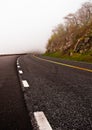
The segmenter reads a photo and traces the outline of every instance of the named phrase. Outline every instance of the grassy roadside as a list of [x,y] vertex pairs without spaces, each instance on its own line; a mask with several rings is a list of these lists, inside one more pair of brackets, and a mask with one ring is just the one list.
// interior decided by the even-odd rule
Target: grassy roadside
[[73,53],[73,55],[71,56],[67,54],[63,54],[62,56],[61,52],[47,53],[43,54],[44,56],[48,56],[52,57],[65,59],[69,60],[82,61],[92,63],[92,51],[87,53],[81,54],[77,53]]

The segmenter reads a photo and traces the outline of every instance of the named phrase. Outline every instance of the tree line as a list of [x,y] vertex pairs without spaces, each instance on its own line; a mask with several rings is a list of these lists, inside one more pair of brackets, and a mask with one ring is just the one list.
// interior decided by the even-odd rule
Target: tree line
[[[77,10],[77,12],[68,14],[68,15],[64,17],[64,21],[63,25],[62,23],[58,25],[52,30],[52,34],[48,41],[46,48],[48,53],[50,53],[54,52],[59,51],[63,53],[66,53],[70,51],[71,49],[74,52],[81,52],[80,49],[81,47],[82,49],[84,45],[84,50],[87,51],[90,49],[92,49],[92,4],[91,2],[87,2],[83,4],[80,9]],[[88,46],[87,42],[89,42],[89,40],[90,40],[90,44]],[[86,49],[85,47],[86,45]],[[79,50],[78,48],[79,46]],[[91,41],[90,39],[91,38]]]

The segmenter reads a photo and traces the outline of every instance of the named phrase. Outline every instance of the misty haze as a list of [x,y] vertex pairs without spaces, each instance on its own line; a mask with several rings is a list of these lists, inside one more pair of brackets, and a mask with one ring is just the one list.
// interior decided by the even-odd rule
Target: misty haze
[[44,52],[46,51],[46,47],[48,40],[49,37],[51,36],[53,28],[58,24],[62,22],[63,22],[63,17],[69,13],[73,13],[74,12],[80,7],[82,3],[86,1],[87,0],[73,0],[69,1],[53,0],[29,0],[18,0],[14,1],[10,0],[2,0],[4,1],[0,1],[0,47],[1,45],[0,52],[1,54],[14,53],[19,53],[35,51],[39,51]]

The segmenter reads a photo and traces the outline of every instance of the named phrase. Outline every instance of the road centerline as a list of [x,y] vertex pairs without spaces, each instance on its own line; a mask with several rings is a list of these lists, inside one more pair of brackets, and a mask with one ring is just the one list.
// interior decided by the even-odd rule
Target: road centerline
[[52,129],[45,115],[42,111],[38,112],[34,112],[34,115],[36,122],[38,126],[37,125],[38,129],[39,130],[52,130]]
[[90,69],[84,68],[77,66],[75,66],[71,65],[58,62],[54,61],[41,58],[34,55],[32,56],[36,58],[37,58],[37,59],[45,61],[56,64],[68,67],[81,70],[85,71],[90,72],[92,73],[92,70]]
[[27,81],[28,80],[22,80],[23,86],[25,87],[29,87],[29,85]]
[[19,64],[17,67],[20,68]]
[[21,70],[18,71],[20,72],[18,73],[23,74],[23,71]]

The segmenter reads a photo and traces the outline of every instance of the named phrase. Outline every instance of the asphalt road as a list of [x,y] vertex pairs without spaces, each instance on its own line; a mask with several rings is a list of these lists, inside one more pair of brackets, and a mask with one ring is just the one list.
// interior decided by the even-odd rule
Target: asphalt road
[[17,56],[1,56],[0,59],[0,130],[31,130],[30,120],[28,114],[28,110],[27,112],[26,105],[24,99],[22,90],[20,86],[19,79],[17,74],[17,70],[16,63]]
[[[23,56],[19,59],[19,63],[23,72],[23,76],[22,74],[20,79],[27,80],[30,86],[29,88],[25,88],[24,94],[27,105],[29,111],[31,116],[33,116],[33,112],[39,111],[43,111],[45,114],[51,125],[53,129],[54,130],[92,130],[92,72],[90,72],[83,70],[72,68],[65,66],[47,62],[48,61],[41,60],[30,55],[25,55],[27,56]],[[74,61],[69,61],[58,59],[44,57],[48,59],[69,64],[73,65],[90,69],[92,69],[92,64],[73,62]]]

